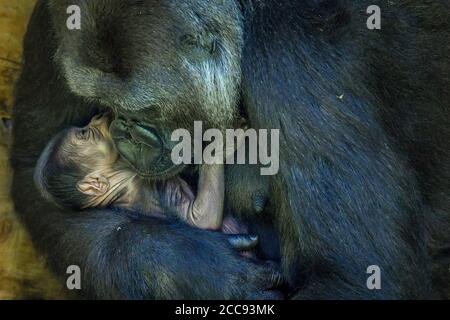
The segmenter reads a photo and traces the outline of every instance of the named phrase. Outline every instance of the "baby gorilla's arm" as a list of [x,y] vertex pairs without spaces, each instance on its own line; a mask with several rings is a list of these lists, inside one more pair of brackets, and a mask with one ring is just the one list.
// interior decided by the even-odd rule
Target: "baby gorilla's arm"
[[189,207],[187,214],[187,221],[191,224],[199,228],[216,230],[220,228],[222,224],[223,216],[224,190],[224,164],[216,164],[214,165],[202,165],[200,169],[197,195],[195,199]]
[[[200,228],[217,230],[222,227],[223,221],[224,199],[224,164],[214,164],[212,165],[204,165],[200,166],[200,170],[197,196],[194,201],[190,204],[187,214],[187,221],[193,225]],[[243,145],[245,137],[245,131],[248,127],[245,119],[241,119],[239,125],[243,130],[239,131],[236,136],[237,144],[227,145],[223,152],[223,160],[234,156],[235,151]]]

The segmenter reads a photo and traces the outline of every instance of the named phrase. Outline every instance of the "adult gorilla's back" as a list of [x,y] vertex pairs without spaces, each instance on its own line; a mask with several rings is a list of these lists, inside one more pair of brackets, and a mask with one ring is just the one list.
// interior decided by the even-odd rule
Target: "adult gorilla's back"
[[[366,25],[368,1],[310,0],[254,1],[238,0],[218,1],[54,1],[40,1],[31,22],[25,44],[25,62],[16,97],[13,160],[15,171],[13,193],[17,207],[39,247],[45,251],[56,270],[63,273],[68,265],[75,264],[82,266],[84,293],[94,297],[167,298],[179,297],[208,298],[270,297],[267,270],[235,254],[220,235],[154,219],[143,220],[126,213],[99,211],[76,213],[56,209],[43,200],[32,185],[32,169],[39,154],[51,135],[66,125],[82,125],[103,106],[110,106],[120,116],[139,120],[152,127],[166,143],[172,129],[192,126],[193,120],[203,120],[206,127],[231,125],[239,95],[252,125],[257,128],[281,128],[280,173],[270,181],[273,193],[270,202],[280,239],[284,274],[299,298],[423,298],[432,295],[430,252],[445,261],[446,238],[449,204],[449,92],[448,73],[449,5],[413,0],[395,2],[381,1],[382,29],[370,31]],[[79,4],[82,10],[82,30],[70,31],[65,28],[66,9],[69,4]],[[369,290],[366,285],[367,269],[371,264],[381,267],[382,290]],[[124,156],[142,172],[142,162],[125,152]],[[181,169],[168,165],[160,170],[166,175],[175,174]]]

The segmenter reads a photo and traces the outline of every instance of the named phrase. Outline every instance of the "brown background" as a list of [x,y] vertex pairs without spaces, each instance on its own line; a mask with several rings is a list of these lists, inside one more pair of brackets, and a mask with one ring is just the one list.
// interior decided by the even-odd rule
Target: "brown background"
[[61,281],[57,281],[44,266],[44,259],[35,252],[27,234],[15,215],[13,210],[13,206],[9,198],[9,189],[11,173],[8,162],[8,148],[10,137],[9,129],[4,125],[4,120],[10,118],[12,103],[12,94],[14,82],[20,71],[22,40],[35,0],[0,0],[0,299],[16,299],[37,298],[42,299],[63,298],[62,292]]

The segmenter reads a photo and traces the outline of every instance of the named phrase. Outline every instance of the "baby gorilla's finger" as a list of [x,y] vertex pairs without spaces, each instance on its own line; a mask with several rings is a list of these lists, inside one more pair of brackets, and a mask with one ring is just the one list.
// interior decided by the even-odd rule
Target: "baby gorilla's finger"
[[259,238],[255,235],[239,234],[231,234],[233,235],[228,235],[228,240],[231,245],[236,249],[239,251],[247,251],[252,249],[255,248],[258,243]]

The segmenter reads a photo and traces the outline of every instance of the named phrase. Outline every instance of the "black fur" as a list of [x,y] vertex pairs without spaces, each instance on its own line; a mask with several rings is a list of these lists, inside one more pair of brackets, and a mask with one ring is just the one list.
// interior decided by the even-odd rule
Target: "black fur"
[[[430,263],[427,240],[439,234],[429,234],[426,225],[433,224],[433,217],[437,212],[446,224],[440,225],[448,231],[449,189],[449,103],[447,47],[443,44],[449,41],[448,5],[441,2],[401,1],[394,4],[377,0],[382,12],[382,31],[367,31],[365,9],[374,2],[368,1],[289,1],[257,3],[246,15],[246,42],[243,58],[243,97],[246,110],[253,125],[258,128],[282,128],[281,173],[274,178],[274,201],[280,206],[276,216],[280,233],[284,271],[292,285],[300,285],[296,298],[432,298]],[[374,263],[382,269],[382,290],[369,291],[366,286],[366,268]],[[436,283],[436,292],[442,284]]]
[[233,215],[242,220],[244,224],[248,226],[249,233],[258,235],[258,242],[256,254],[259,259],[280,262],[279,236],[274,227],[274,215],[278,210],[275,203],[271,202],[270,176],[260,176],[260,167],[257,165],[247,165],[227,165],[225,173],[225,212]]
[[[450,5],[443,1],[404,0],[400,1],[294,0],[242,0],[240,13],[237,1],[176,1],[179,10],[174,10],[173,1],[79,1],[85,13],[101,27],[70,34],[64,28],[64,1],[39,1],[25,41],[24,71],[18,83],[14,113],[14,142],[12,160],[15,170],[13,194],[18,211],[29,228],[38,247],[47,253],[52,264],[61,275],[69,264],[79,264],[84,272],[84,293],[90,297],[163,298],[210,298],[273,297],[266,284],[267,269],[233,253],[221,235],[155,219],[143,220],[130,214],[110,212],[62,212],[44,202],[32,184],[32,170],[38,155],[53,134],[68,125],[82,125],[105,105],[115,108],[117,113],[151,123],[165,138],[174,128],[191,126],[194,120],[206,120],[207,126],[228,125],[236,112],[231,109],[237,96],[235,83],[240,82],[243,108],[255,128],[281,128],[280,173],[271,179],[269,206],[279,238],[283,270],[295,298],[430,298],[446,294],[444,280],[448,275],[448,228],[450,181],[449,71]],[[225,84],[228,104],[222,109],[209,109],[224,98],[224,92],[213,92],[213,100],[206,103],[203,83],[188,73],[180,62],[178,53],[185,57],[194,69],[206,61],[217,67],[229,60],[240,59],[242,75],[234,75],[233,63],[227,64]],[[382,30],[366,29],[366,7],[378,3],[382,12]],[[382,290],[368,290],[366,268],[376,264],[382,269]],[[78,68],[86,65],[101,72],[92,74]],[[242,210],[247,219],[258,219],[251,210]],[[61,73],[64,57],[76,58],[69,63]],[[52,3],[52,24],[46,2]],[[239,199],[239,195],[229,195],[229,199]]]
[[84,126],[102,108],[99,104],[82,100],[70,92],[54,59],[57,46],[56,36],[51,25],[47,1],[39,1],[31,19],[24,45],[24,63],[22,75],[17,86],[14,114],[14,142],[11,161],[14,167],[13,196],[18,212],[29,229],[36,246],[48,255],[49,262],[60,277],[64,277],[67,266],[75,264],[81,267],[83,277],[81,294],[86,297],[97,298],[172,299],[176,298],[245,299],[279,298],[279,293],[270,289],[279,282],[273,265],[249,260],[241,256],[228,242],[226,236],[220,233],[191,228],[181,223],[141,217],[129,212],[101,211],[78,212],[64,211],[46,202],[33,184],[33,169],[40,153],[52,136],[69,125]]

